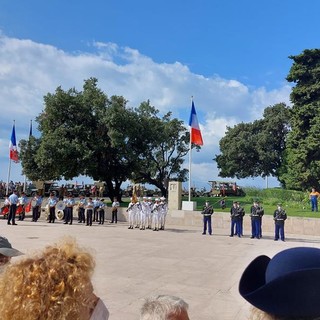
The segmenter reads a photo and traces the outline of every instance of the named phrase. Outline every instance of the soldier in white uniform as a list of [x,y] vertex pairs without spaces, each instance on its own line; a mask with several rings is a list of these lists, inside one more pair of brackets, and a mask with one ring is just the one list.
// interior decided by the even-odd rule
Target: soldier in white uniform
[[153,206],[152,197],[148,197],[148,202],[147,200],[148,206],[146,220],[147,218],[147,229],[151,229],[153,219],[153,215],[152,210]]
[[159,231],[159,219],[160,211],[159,213],[160,207],[160,199],[158,198],[156,198],[152,209],[153,217],[153,221],[154,227],[153,231]]
[[134,225],[134,221],[135,209],[136,211],[135,206],[135,202],[133,202],[133,198],[129,199],[131,200],[126,211],[128,214],[128,219],[129,225],[128,229],[133,229]]
[[147,197],[143,197],[143,201],[141,202],[140,217],[140,230],[145,230],[146,224],[147,210],[148,212],[149,205],[147,201]]
[[141,222],[140,217],[141,219],[141,215],[140,213],[142,209],[141,202],[140,203],[140,198],[138,198],[136,204],[135,202],[134,218],[135,228],[140,228]]
[[165,197],[161,197],[160,200],[159,218],[160,220],[159,225],[160,223],[160,230],[164,230],[165,226],[165,222],[168,209],[167,204],[165,201]]

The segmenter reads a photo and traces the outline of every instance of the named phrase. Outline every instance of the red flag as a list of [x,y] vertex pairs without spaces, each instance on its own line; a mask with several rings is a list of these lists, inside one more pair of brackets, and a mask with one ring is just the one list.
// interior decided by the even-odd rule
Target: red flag
[[19,162],[18,152],[16,143],[15,126],[14,124],[13,126],[11,138],[9,145],[9,155],[10,159],[14,161],[15,162]]
[[194,103],[192,100],[192,105],[191,112],[189,120],[189,125],[191,128],[190,136],[191,142],[192,143],[200,146],[204,144],[203,143],[201,132],[199,125],[195,108]]

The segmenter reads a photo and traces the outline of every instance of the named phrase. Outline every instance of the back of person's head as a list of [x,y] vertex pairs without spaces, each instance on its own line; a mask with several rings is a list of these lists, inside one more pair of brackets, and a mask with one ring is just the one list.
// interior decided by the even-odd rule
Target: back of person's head
[[15,320],[22,319],[27,320],[42,319],[51,320],[74,319],[89,320],[91,311],[95,305],[97,297],[93,293],[93,289],[91,279],[95,263],[90,253],[78,247],[74,240],[68,238],[60,244],[49,246],[44,249],[41,253],[21,260],[8,266],[0,278],[0,314],[1,320]]
[[160,295],[152,297],[146,299],[141,309],[140,314],[140,320],[189,320],[187,311],[188,309],[188,305],[185,301],[178,297],[167,295]]

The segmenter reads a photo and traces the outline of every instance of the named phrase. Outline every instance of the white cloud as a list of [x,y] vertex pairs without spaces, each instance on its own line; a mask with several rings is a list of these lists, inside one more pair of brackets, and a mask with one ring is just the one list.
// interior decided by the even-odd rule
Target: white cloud
[[[98,86],[109,95],[122,95],[128,100],[130,106],[137,106],[143,101],[149,99],[154,106],[162,112],[172,111],[174,116],[187,121],[189,116],[190,96],[194,96],[196,107],[204,138],[205,144],[196,159],[198,174],[206,179],[211,175],[214,180],[217,171],[212,159],[218,151],[218,141],[224,134],[226,126],[232,126],[241,121],[251,121],[261,116],[264,108],[275,103],[289,101],[290,87],[285,84],[277,90],[268,91],[264,88],[251,89],[244,84],[232,79],[224,79],[220,76],[208,77],[193,73],[188,67],[178,62],[170,64],[166,63],[156,63],[149,57],[140,54],[138,50],[130,48],[121,48],[117,44],[96,42],[92,45],[96,53],[80,52],[67,53],[52,46],[34,42],[30,40],[21,40],[4,36],[0,32],[0,108],[1,112],[0,125],[0,150],[2,150],[0,157],[1,164],[0,179],[6,180],[6,171],[7,148],[11,132],[13,118],[16,120],[17,140],[28,137],[30,119],[34,119],[43,110],[43,96],[49,92],[53,93],[60,84],[65,91],[72,87],[82,91],[83,80],[93,76],[99,79]],[[16,173],[16,177],[20,179],[20,173]]]

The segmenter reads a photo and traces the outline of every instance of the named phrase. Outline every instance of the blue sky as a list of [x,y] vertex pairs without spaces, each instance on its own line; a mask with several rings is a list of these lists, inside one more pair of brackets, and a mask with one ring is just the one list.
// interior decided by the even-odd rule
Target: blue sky
[[[272,0],[264,1],[248,0],[148,1],[144,0],[130,1],[101,0],[83,1],[1,0],[0,5],[0,108],[2,116],[0,120],[0,179],[7,181],[8,147],[13,118],[16,122],[17,140],[27,137],[29,123],[43,110],[43,96],[60,85],[65,89],[75,87],[81,91],[83,80],[92,76],[97,77],[100,88],[109,95],[122,95],[129,100],[130,107],[148,99],[162,112],[173,111],[173,115],[187,122],[190,110],[190,96],[194,96],[196,109],[204,138],[204,146],[200,152],[193,155],[192,184],[198,187],[207,186],[207,180],[219,179],[217,169],[212,159],[219,151],[218,142],[224,134],[226,126],[231,126],[242,121],[248,122],[261,117],[264,108],[279,102],[289,103],[290,86],[285,79],[292,62],[287,57],[318,46],[320,2],[313,0]],[[11,179],[23,181],[20,165],[12,165]],[[264,186],[265,182],[260,179],[248,179],[241,184]],[[270,179],[270,185],[277,185],[276,180]]]

